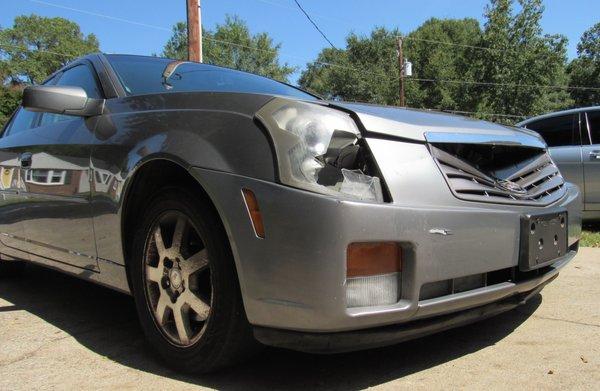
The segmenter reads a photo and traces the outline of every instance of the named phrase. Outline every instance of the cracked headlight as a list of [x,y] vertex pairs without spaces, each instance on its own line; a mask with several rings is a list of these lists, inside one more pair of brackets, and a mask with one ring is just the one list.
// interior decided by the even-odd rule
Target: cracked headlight
[[257,117],[268,127],[276,150],[280,181],[287,185],[320,193],[356,199],[383,202],[383,195],[380,177],[371,175],[364,148],[361,143],[361,135],[353,119],[346,113],[322,105],[277,98],[270,102],[257,113]]

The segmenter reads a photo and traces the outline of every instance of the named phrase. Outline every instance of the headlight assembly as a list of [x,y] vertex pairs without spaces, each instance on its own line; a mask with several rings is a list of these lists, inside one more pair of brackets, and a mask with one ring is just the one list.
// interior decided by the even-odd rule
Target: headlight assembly
[[257,117],[267,126],[272,136],[276,151],[279,169],[279,176],[282,183],[295,187],[320,193],[363,200],[383,202],[383,196],[380,178],[369,174],[364,154],[364,149],[360,145],[360,133],[353,119],[346,113],[322,105],[277,98],[270,102],[257,113]]

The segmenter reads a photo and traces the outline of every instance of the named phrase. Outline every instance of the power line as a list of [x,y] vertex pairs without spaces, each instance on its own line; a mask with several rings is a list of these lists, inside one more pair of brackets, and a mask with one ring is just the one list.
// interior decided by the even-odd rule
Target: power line
[[39,52],[52,54],[65,57],[73,58],[76,56],[68,54],[56,52],[44,49],[37,49],[31,50],[27,47],[22,45],[17,45],[5,43],[0,43],[0,47],[11,47],[23,50],[34,52]]
[[516,88],[541,88],[545,89],[588,90],[600,90],[600,87],[569,86],[528,84],[511,83],[489,82],[483,82],[464,80],[451,80],[435,79],[417,78],[411,77],[406,81],[415,81],[437,83],[460,84],[478,85],[485,86],[511,87]]
[[438,44],[455,46],[473,49],[488,51],[496,52],[500,52],[511,51],[511,49],[507,49],[507,50],[491,48],[487,47],[463,44],[453,42],[443,41],[428,39],[419,38],[408,36],[402,38],[408,40],[419,41]]
[[[500,86],[509,87],[559,89],[572,90],[591,90],[595,91],[600,90],[600,87],[571,86],[543,85],[508,83],[481,82],[465,80],[447,80],[420,78],[411,77],[406,79],[406,81],[416,81],[432,83],[461,84],[488,86]],[[214,38],[204,35],[204,39],[228,45],[246,48],[252,50],[275,53],[285,57],[293,58],[310,63],[350,70],[365,74],[388,77],[384,72],[374,72],[351,66],[315,60],[311,60],[276,50],[270,49],[263,49]],[[116,21],[144,27],[157,29],[170,32],[172,30],[165,27],[135,21],[127,19],[84,10],[71,7],[67,7],[41,0],[28,0],[31,2],[96,16]],[[450,43],[441,41],[427,40],[428,41],[438,43]],[[265,0],[258,0],[268,4],[270,3]],[[490,48],[477,47],[483,49],[488,49]],[[398,79],[392,79],[389,81],[395,81]],[[411,38],[417,40],[421,39]]]
[[293,0],[304,15],[305,15],[310,22],[322,36],[331,46],[332,48],[337,49],[334,45],[328,38],[325,34],[313,20],[310,16],[304,9],[297,0]]
[[38,0],[28,0],[31,2],[53,7],[72,11],[90,15],[104,18],[116,21],[123,22],[144,27],[152,28],[170,32],[172,31],[172,29],[140,22],[134,21],[127,19],[121,18],[80,9],[70,7],[44,1]]

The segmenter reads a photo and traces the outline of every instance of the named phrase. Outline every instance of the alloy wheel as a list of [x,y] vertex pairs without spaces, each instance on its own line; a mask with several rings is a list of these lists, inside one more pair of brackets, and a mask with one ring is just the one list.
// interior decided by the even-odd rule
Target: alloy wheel
[[210,318],[212,295],[212,287],[210,275],[210,263],[204,243],[193,223],[186,215],[178,211],[168,211],[159,216],[149,233],[146,243],[144,260],[146,297],[149,308],[153,315],[155,323],[170,343],[180,347],[187,347],[196,343],[202,335]]

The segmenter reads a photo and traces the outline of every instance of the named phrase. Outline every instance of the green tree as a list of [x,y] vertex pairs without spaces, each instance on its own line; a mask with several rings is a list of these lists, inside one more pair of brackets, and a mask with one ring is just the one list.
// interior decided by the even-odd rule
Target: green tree
[[21,101],[22,90],[25,84],[39,83],[50,74],[72,60],[87,53],[100,51],[98,41],[93,34],[85,36],[81,33],[79,26],[75,23],[62,18],[47,18],[34,15],[16,17],[12,28],[0,29],[0,126],[2,126]]
[[22,89],[17,87],[11,88],[4,86],[0,86],[0,128],[2,128],[12,113],[16,108],[20,104],[22,96]]
[[[596,88],[600,88],[600,23],[598,23],[584,32],[577,47],[578,57],[569,64],[570,82],[570,86],[580,86]],[[591,90],[575,89],[570,92],[577,105],[584,106],[600,105],[600,89]]]
[[480,98],[477,111],[487,113],[506,113],[526,116],[559,109],[572,105],[568,90],[541,86],[565,86],[568,81],[566,71],[566,37],[559,35],[543,35],[540,22],[544,9],[541,0],[518,0],[520,11],[515,13],[513,9],[514,0],[491,0],[485,11],[486,21],[480,46],[486,47],[479,55],[476,67],[482,81],[491,85],[479,86]]
[[[405,38],[405,50],[406,56],[413,64],[413,78],[407,77],[407,102],[414,107],[469,111],[473,111],[477,104],[478,98],[473,84],[450,82],[455,80],[470,81],[477,81],[477,71],[472,67],[479,50],[472,48],[480,43],[482,33],[478,20],[468,18],[459,20],[451,19],[441,19],[431,18]],[[433,82],[428,80],[438,80]],[[449,45],[444,43],[453,43]]]
[[[227,16],[224,24],[217,24],[215,31],[203,30],[203,56],[204,62],[258,74],[286,82],[289,76],[295,69],[286,64],[280,65],[279,58],[280,43],[275,45],[267,33],[251,34],[245,22],[236,17]],[[173,34],[166,44],[161,55],[165,57],[183,60],[187,58],[188,41],[187,36],[187,26],[185,22],[179,22],[173,28]]]
[[0,55],[5,68],[6,76],[14,83],[40,83],[44,78],[70,61],[87,53],[99,51],[98,39],[92,34],[85,36],[80,30],[79,26],[75,23],[63,18],[48,18],[35,15],[19,16],[15,18],[13,27],[0,31]]
[[379,26],[373,30],[369,36],[359,36],[353,33],[346,38],[346,50],[327,48],[322,51],[315,62],[308,65],[306,70],[302,73],[299,84],[303,87],[329,98],[385,104],[398,104],[398,74],[396,50],[396,38],[400,32],[396,29],[390,30]]
[[[443,20],[432,18],[404,38],[404,56],[413,63],[413,77],[406,77],[406,92],[407,104],[412,107],[468,110],[472,108],[476,99],[468,93],[471,86],[447,83],[434,83],[417,79],[453,80],[460,79],[472,79],[471,63],[472,51],[468,46],[477,44],[481,36],[481,30],[477,21],[473,19],[453,20]],[[345,100],[362,101],[394,105],[399,101],[397,48],[396,41],[400,33],[398,29],[375,28],[369,37],[361,37],[351,33],[348,37],[345,50],[327,48],[322,51],[316,61],[307,65],[307,69],[302,73],[299,83],[305,88],[327,97],[338,97]],[[457,46],[447,46],[443,42],[453,42]]]

